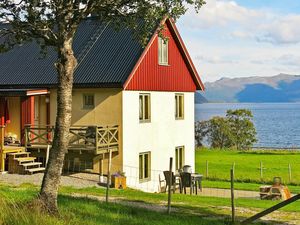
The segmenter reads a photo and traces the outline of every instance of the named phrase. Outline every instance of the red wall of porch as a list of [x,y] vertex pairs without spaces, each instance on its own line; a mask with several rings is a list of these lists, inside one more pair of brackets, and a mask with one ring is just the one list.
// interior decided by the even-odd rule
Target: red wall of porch
[[25,125],[29,124],[34,125],[34,96],[27,96],[25,97],[21,97],[21,143],[24,144],[24,135],[25,129],[24,131]]

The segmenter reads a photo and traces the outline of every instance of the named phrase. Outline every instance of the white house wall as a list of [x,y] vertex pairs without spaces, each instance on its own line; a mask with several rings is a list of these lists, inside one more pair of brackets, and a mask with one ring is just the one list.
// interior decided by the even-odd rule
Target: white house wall
[[[173,156],[173,170],[175,170],[175,148],[181,146],[185,146],[185,164],[192,166],[193,172],[195,163],[194,144],[194,93],[190,92],[184,93],[184,120],[175,120],[175,92],[151,92],[129,91],[123,91],[123,114],[123,169],[127,178],[127,183],[129,187],[141,189],[145,191],[154,192],[158,191],[159,183],[159,173],[162,179],[164,179],[162,171],[169,169],[169,158]],[[139,153],[151,151],[151,180],[147,182],[139,182]],[[151,93],[151,122],[147,123],[140,123],[139,118],[139,93]]]

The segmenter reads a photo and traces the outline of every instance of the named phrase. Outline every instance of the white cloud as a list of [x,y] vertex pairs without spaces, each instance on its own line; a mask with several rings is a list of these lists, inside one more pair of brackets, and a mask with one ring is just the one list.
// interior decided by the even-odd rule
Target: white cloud
[[290,66],[294,66],[298,68],[300,68],[300,57],[299,55],[289,54],[285,54],[281,56],[277,59],[277,62],[282,65]]
[[246,8],[239,5],[235,1],[213,0],[209,0],[201,9],[198,14],[193,10],[189,10],[186,16],[186,21],[185,26],[195,29],[202,28],[214,28],[219,26],[224,27],[232,23],[241,24],[245,24],[250,23],[256,18],[264,16],[265,12],[249,9]]
[[217,0],[210,0],[203,7],[198,14],[193,10],[189,10],[183,23],[185,27],[195,30],[214,29],[226,29],[234,38],[249,39],[253,39],[259,42],[267,42],[275,44],[294,44],[300,42],[300,31],[299,27],[300,21],[300,15],[290,14],[284,15],[265,9],[251,9],[238,5],[235,1]]
[[208,56],[200,55],[202,56],[197,56],[196,55],[195,60],[202,62],[204,62],[212,64],[230,64],[239,63],[235,60],[233,60],[228,57],[224,56],[226,57],[215,56],[217,55],[212,56]]
[[260,29],[266,33],[261,37],[258,37],[257,40],[260,41],[270,42],[276,44],[292,44],[299,43],[300,41],[300,31],[299,27],[300,21],[300,15],[286,15],[288,16],[279,17],[274,21],[269,24],[262,25]]
[[202,8],[198,15],[191,9],[179,22],[179,28],[184,40],[196,66],[204,81],[213,81],[222,77],[265,76],[272,76],[280,73],[293,74],[300,74],[300,29],[298,28],[300,23],[300,14],[291,14],[272,11],[272,8],[250,9],[242,6],[233,1],[219,0],[208,0],[207,5]]

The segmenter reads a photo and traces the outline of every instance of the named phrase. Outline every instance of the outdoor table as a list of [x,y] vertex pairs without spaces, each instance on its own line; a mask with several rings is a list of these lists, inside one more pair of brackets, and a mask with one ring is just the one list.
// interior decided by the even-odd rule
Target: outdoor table
[[[194,181],[196,185],[196,195],[197,193],[197,186],[202,193],[202,181],[203,175],[196,173],[191,173],[191,177],[192,181]],[[178,172],[174,174],[175,178],[175,179],[179,179],[180,181],[181,177],[180,179],[180,175]]]
[[192,173],[191,176],[192,180],[195,182],[196,186],[196,194],[197,192],[197,185],[198,187],[202,193],[202,181],[203,175],[196,173]]

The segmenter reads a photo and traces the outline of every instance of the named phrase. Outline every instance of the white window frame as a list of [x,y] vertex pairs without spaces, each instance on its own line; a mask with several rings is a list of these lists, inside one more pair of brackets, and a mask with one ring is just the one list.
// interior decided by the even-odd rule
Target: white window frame
[[180,168],[181,170],[185,164],[185,147],[183,146],[179,146],[175,148],[175,168],[177,172]]
[[[139,153],[139,181],[142,182],[146,182],[151,180],[151,152],[149,151],[147,152]],[[145,163],[146,155],[148,156],[148,162],[147,169]],[[146,169],[147,171],[147,178],[146,175]]]
[[[83,94],[83,109],[91,109],[95,108],[95,95],[93,94]],[[92,97],[93,99],[93,104],[86,104],[87,102],[86,103],[87,98],[86,100],[87,97]]]
[[158,60],[159,65],[169,65],[168,60],[169,62],[169,56],[168,58],[169,52],[169,41],[165,39],[161,38],[163,37],[158,37]]
[[184,118],[185,111],[184,108],[184,94],[180,93],[176,93],[175,96],[175,119],[178,120],[183,120]]
[[[143,123],[147,122],[151,122],[151,97],[150,93],[140,93],[139,96],[139,121]],[[148,101],[145,100],[148,98]]]

